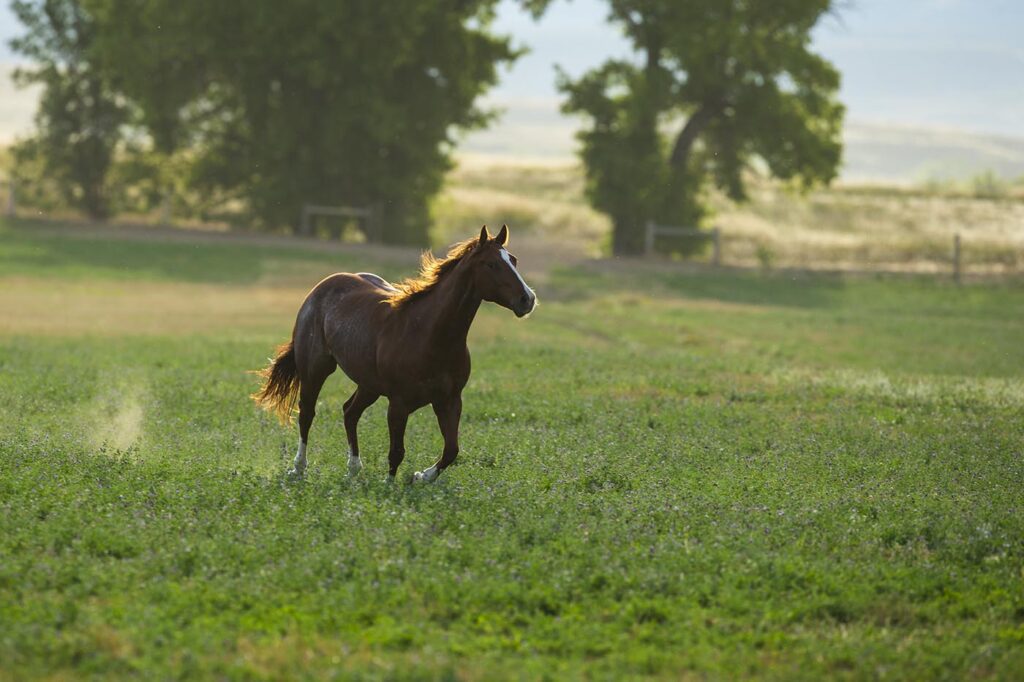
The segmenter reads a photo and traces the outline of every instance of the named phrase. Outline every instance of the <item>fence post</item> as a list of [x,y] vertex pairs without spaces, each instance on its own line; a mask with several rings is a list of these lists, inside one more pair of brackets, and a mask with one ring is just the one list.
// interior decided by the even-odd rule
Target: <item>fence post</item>
[[651,256],[654,250],[655,226],[654,221],[646,221],[645,238],[645,256]]
[[13,179],[9,179],[7,184],[8,186],[8,191],[6,211],[6,215],[9,217],[14,217],[16,209],[15,190],[15,183]]
[[300,231],[301,235],[306,236],[310,235],[310,223],[309,204],[303,204]]
[[713,247],[712,262],[714,267],[720,267],[721,263],[721,229],[717,226],[712,229]]
[[961,238],[959,233],[954,234],[953,245],[953,276],[954,280],[958,285],[961,281],[962,254],[961,243]]

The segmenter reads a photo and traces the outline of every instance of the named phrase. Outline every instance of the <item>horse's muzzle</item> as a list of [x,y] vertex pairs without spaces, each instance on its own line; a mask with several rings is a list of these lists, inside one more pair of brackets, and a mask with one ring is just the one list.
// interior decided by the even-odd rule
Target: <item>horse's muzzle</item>
[[521,296],[517,302],[513,305],[512,310],[519,319],[531,313],[534,309],[536,305],[536,296],[534,292],[529,291]]

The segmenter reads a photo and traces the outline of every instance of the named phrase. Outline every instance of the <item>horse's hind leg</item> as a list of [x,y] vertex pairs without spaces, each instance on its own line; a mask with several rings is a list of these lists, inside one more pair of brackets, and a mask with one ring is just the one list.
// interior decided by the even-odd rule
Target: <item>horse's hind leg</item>
[[379,395],[369,392],[364,389],[357,387],[355,391],[344,404],[344,422],[349,448],[349,469],[350,475],[355,475],[362,467],[359,452],[357,432],[358,422],[364,411],[378,399]]
[[334,372],[336,365],[332,357],[326,356],[302,372],[300,382],[299,409],[299,421],[300,441],[297,454],[293,462],[293,468],[290,473],[299,476],[303,474],[307,465],[306,452],[309,431],[316,413],[316,402],[323,385],[329,375]]

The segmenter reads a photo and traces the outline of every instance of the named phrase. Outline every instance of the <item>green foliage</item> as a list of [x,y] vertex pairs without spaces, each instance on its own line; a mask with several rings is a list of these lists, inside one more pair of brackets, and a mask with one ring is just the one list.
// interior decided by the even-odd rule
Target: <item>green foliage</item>
[[560,88],[567,94],[564,111],[586,115],[592,124],[580,134],[591,202],[612,217],[615,231],[613,246],[615,253],[637,253],[641,250],[643,224],[651,219],[664,224],[696,226],[702,217],[701,187],[710,180],[736,201],[745,198],[743,174],[752,159],[758,159],[773,175],[806,186],[834,179],[840,162],[842,107],[836,99],[840,76],[829,63],[809,50],[811,29],[831,6],[830,0],[790,0],[781,3],[707,0],[611,0],[611,20],[621,25],[643,59],[640,63],[614,60],[574,81],[560,75]]
[[112,88],[107,75],[97,68],[92,56],[98,25],[79,0],[14,0],[10,7],[26,29],[26,34],[11,41],[12,50],[32,61],[33,67],[19,69],[14,75],[19,84],[39,83],[43,89],[35,121],[37,130],[34,136],[14,146],[15,179],[24,180],[41,171],[54,182],[61,198],[68,204],[84,211],[93,219],[109,216],[111,204],[107,175],[128,116],[126,105]]
[[1004,198],[1008,193],[1008,189],[1009,183],[1004,180],[992,171],[989,170],[978,174],[973,177],[970,182],[974,196],[980,198]]
[[211,3],[198,0],[91,0],[106,29],[99,45],[104,64],[127,94],[141,108],[143,125],[152,133],[156,151],[167,155],[185,148],[192,150],[188,185],[223,203],[241,199],[256,223],[270,229],[296,225],[304,203],[374,207],[386,242],[426,244],[429,204],[443,182],[455,130],[484,126],[489,116],[473,104],[479,95],[496,81],[496,66],[518,56],[508,39],[487,32],[496,1],[399,3],[343,3],[309,0],[284,6],[277,2]]
[[[190,336],[172,324],[129,335],[100,322],[92,335],[20,333],[6,316],[0,343],[0,486],[0,675],[12,678],[431,679],[649,678],[778,679],[1013,679],[1024,666],[1022,569],[1024,565],[1024,365],[1020,284],[953,287],[934,280],[666,273],[590,267],[555,272],[539,293],[546,303],[525,323],[493,308],[483,308],[473,334],[474,373],[466,393],[461,462],[432,488],[385,484],[385,405],[371,407],[360,429],[366,468],[355,480],[347,477],[341,412],[349,384],[335,374],[321,398],[305,482],[289,482],[284,475],[296,435],[257,412],[247,400],[256,367],[292,324],[293,304],[260,318]],[[48,294],[94,291],[96,311],[107,312],[110,292],[157,286],[221,287],[187,304],[196,313],[216,297],[270,282],[280,248],[46,236],[20,229],[1,232],[0,262]],[[441,445],[429,410],[410,422],[408,470],[432,462]],[[293,249],[287,258],[313,282],[325,265],[322,251]],[[158,324],[167,314],[158,308],[132,323]],[[0,282],[2,305],[14,304],[7,280]]]
[[[233,212],[237,220],[268,229],[295,228],[304,203],[372,207],[385,242],[426,244],[430,201],[442,186],[456,132],[486,125],[491,115],[475,105],[478,96],[497,81],[497,65],[512,62],[519,54],[508,38],[489,31],[497,0],[463,2],[353,3],[305,0],[299,3],[181,0],[23,0],[13,4],[28,33],[13,46],[37,65],[22,78],[47,85],[39,118],[40,136],[18,148],[25,168],[40,160],[60,180],[69,198],[96,216],[108,213],[112,205],[110,181],[121,191],[118,208],[143,211],[154,206],[208,217]],[[125,164],[111,180],[108,171],[125,123],[132,123],[130,140],[117,156]],[[536,16],[546,4],[535,0],[522,3]]]

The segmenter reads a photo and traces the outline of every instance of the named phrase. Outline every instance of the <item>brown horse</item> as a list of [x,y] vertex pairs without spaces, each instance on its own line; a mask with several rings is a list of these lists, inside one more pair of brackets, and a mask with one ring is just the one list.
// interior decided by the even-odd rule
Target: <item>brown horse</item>
[[414,474],[414,480],[430,482],[455,461],[458,451],[458,432],[462,406],[461,394],[471,372],[466,336],[482,301],[496,302],[522,318],[535,308],[536,296],[517,271],[517,260],[505,248],[509,232],[506,225],[493,239],[484,225],[479,237],[455,245],[442,261],[425,253],[420,277],[393,286],[373,273],[338,273],[320,281],[307,296],[298,313],[291,341],[281,346],[272,362],[262,373],[265,383],[252,399],[288,421],[298,400],[300,441],[291,474],[300,475],[305,471],[308,435],[315,413],[316,401],[325,381],[338,365],[357,387],[344,405],[344,421],[349,447],[349,470],[353,475],[361,469],[356,426],[363,412],[382,395],[389,399],[387,418],[390,436],[389,479],[393,479],[405,456],[404,435],[409,414],[421,407],[432,404],[444,441],[443,453],[432,467]]

